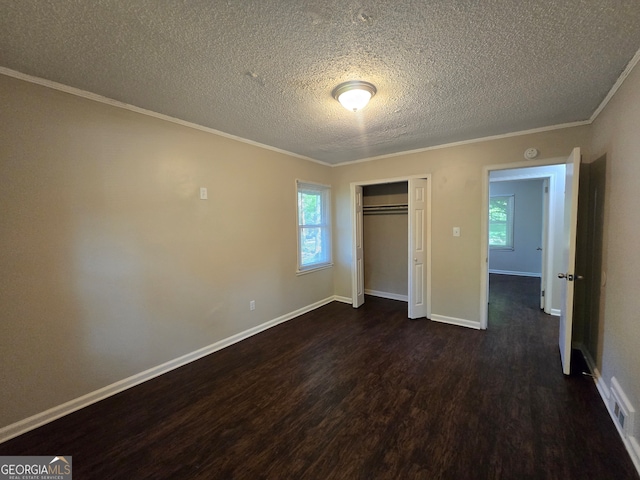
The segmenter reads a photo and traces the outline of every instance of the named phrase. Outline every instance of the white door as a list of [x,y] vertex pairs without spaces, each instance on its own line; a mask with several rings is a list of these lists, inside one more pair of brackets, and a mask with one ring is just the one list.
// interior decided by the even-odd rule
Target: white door
[[559,344],[563,372],[566,376],[570,374],[570,366],[572,343],[572,329],[574,294],[576,251],[577,220],[578,214],[578,195],[580,164],[580,149],[575,147],[566,162],[564,223],[563,244],[563,264],[565,271],[558,274],[559,278],[563,279],[562,286],[562,305],[560,319]]
[[355,273],[352,288],[355,293],[353,296],[353,307],[357,308],[364,303],[364,281],[363,228],[363,186],[355,186],[355,195],[354,226],[354,241],[355,247],[354,251],[355,265]]
[[409,273],[408,284],[409,318],[413,319],[427,316],[426,286],[427,272],[426,264],[427,252],[425,241],[427,237],[427,197],[428,181],[424,179],[411,178],[408,185],[409,199],[408,206],[409,220],[408,224],[409,232]]

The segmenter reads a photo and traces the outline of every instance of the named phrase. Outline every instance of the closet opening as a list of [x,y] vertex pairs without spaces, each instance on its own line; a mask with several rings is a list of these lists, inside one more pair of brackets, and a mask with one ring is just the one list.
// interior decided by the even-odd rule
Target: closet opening
[[364,294],[369,295],[408,302],[408,182],[397,182],[385,184],[369,185],[363,187],[363,220]]
[[407,302],[409,319],[430,317],[431,276],[430,223],[431,212],[430,197],[430,175],[355,183],[351,183],[353,240],[352,285],[353,308],[357,308],[365,302],[365,294]]

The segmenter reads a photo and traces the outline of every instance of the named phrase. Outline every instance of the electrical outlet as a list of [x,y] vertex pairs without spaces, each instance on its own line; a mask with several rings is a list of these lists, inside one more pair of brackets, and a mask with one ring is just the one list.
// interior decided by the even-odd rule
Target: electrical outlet
[[249,307],[251,311],[254,311],[256,307],[255,302],[255,300],[251,300],[249,303]]

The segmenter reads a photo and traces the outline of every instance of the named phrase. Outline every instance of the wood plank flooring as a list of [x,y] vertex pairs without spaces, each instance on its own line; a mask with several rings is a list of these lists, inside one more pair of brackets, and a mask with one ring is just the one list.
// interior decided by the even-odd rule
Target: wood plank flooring
[[557,479],[635,479],[639,478],[591,380],[583,375],[562,376],[557,342],[558,318],[543,315],[537,307],[536,279],[498,276],[491,281],[489,330],[479,331],[422,320],[406,320],[406,303],[367,296],[365,305],[355,311],[349,304],[333,303],[0,445],[0,455],[73,455],[74,479]]

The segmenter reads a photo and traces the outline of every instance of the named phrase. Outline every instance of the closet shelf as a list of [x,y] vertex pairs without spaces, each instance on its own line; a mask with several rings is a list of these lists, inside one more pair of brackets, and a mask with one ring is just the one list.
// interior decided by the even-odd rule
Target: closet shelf
[[403,214],[408,212],[408,204],[404,203],[399,203],[397,204],[371,205],[367,205],[363,206],[363,215],[390,214]]

